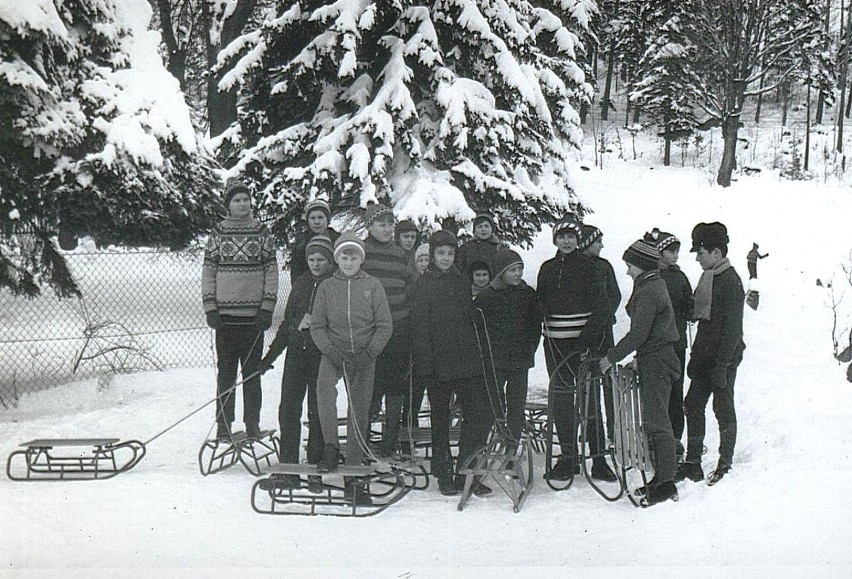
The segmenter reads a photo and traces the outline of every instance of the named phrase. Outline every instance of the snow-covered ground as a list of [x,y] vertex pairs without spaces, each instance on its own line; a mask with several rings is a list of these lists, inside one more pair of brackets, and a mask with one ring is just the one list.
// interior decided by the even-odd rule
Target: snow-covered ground
[[[361,520],[257,516],[250,507],[249,492],[254,479],[238,467],[204,479],[197,470],[196,452],[212,426],[213,409],[205,409],[149,445],[147,457],[132,471],[109,481],[72,483],[15,483],[0,479],[0,571],[44,575],[232,576],[249,567],[251,576],[407,577],[540,575],[703,576],[852,576],[852,466],[852,386],[832,357],[831,322],[826,291],[815,282],[837,276],[852,247],[850,190],[816,183],[779,181],[769,174],[741,179],[727,190],[710,186],[707,174],[697,169],[663,169],[609,161],[606,171],[578,171],[576,186],[584,202],[595,210],[586,220],[604,230],[604,256],[613,262],[626,299],[632,287],[620,255],[630,242],[655,226],[688,240],[695,222],[721,220],[729,227],[731,260],[746,281],[745,255],[754,241],[771,256],[760,262],[761,299],[759,311],[745,310],[746,351],[736,384],[740,432],[733,471],[715,488],[689,482],[679,485],[680,501],[638,511],[626,500],[604,503],[582,479],[568,492],[554,493],[540,481],[542,460],[538,459],[537,485],[520,514],[513,514],[508,498],[496,493],[487,499],[473,499],[463,513],[456,510],[457,498],[441,497],[434,485],[424,492],[414,492],[380,516]],[[23,397],[17,408],[0,413],[0,455],[7,456],[20,442],[38,437],[113,436],[145,440],[213,397],[214,370],[203,369],[121,376],[100,392],[92,380]],[[282,359],[264,381],[263,425],[276,425]],[[534,283],[539,264],[554,253],[548,230],[525,255],[528,280]],[[706,471],[716,466],[718,437],[709,407]],[[686,241],[680,264],[694,284],[700,272]],[[541,393],[547,377],[541,359],[532,374],[533,389]],[[615,336],[624,335],[628,321],[622,311]]]

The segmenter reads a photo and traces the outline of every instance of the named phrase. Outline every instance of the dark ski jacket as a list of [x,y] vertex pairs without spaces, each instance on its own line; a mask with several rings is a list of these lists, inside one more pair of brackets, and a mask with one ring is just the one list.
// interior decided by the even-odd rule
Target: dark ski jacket
[[694,301],[693,290],[687,277],[676,264],[660,271],[661,277],[665,281],[674,312],[676,325],[679,337],[676,348],[683,351],[687,346],[686,329],[688,321],[692,320],[693,316]]
[[[485,320],[495,368],[502,370],[525,370],[535,366],[535,353],[541,337],[542,315],[535,291],[523,281],[517,286],[509,286],[498,277],[479,293],[474,305],[481,313]],[[481,323],[481,318],[475,322]]]
[[488,264],[492,271],[493,276],[499,272],[493,272],[494,264],[494,256],[497,251],[507,248],[507,246],[501,242],[493,235],[488,240],[480,240],[476,238],[471,239],[462,245],[457,252],[454,264],[465,276],[470,276],[469,265],[479,261]]
[[558,252],[556,256],[542,264],[538,277],[536,291],[545,316],[544,334],[546,338],[561,339],[575,339],[577,349],[582,352],[590,348],[594,354],[600,352],[604,343],[608,312],[608,306],[604,279],[591,261],[576,250],[568,254]]
[[297,279],[290,291],[284,313],[284,317],[280,325],[264,359],[273,363],[287,347],[292,352],[297,349],[308,355],[319,357],[320,353],[310,336],[310,328],[298,329],[305,316],[311,312],[318,285],[332,275],[333,271],[322,277],[316,278],[308,271]]
[[435,379],[446,382],[482,375],[482,367],[473,320],[473,304],[469,280],[454,266],[445,274],[431,264],[416,283],[411,317],[413,334],[412,353],[415,374],[425,379]]
[[[309,241],[314,237],[318,235],[308,228],[305,232],[298,234],[292,249],[289,264],[290,269],[291,285],[295,285],[296,281],[308,270],[305,252]],[[340,235],[337,231],[329,226],[324,234],[330,238],[333,245]]]
[[658,270],[648,270],[635,279],[633,291],[626,306],[626,310],[631,320],[629,332],[616,345],[607,352],[607,359],[614,364],[622,360],[632,352],[636,352],[638,357],[656,352],[677,342],[678,337],[673,310],[666,286]]
[[616,313],[620,305],[622,295],[616,279],[615,272],[610,262],[607,260],[598,256],[586,256],[598,269],[598,275],[603,276],[605,292],[607,301],[607,324],[613,327],[616,323]]
[[745,295],[741,280],[732,266],[713,278],[710,320],[700,320],[689,363],[698,371],[711,371],[715,368],[737,365],[741,362],[745,345],[743,341],[743,314]]

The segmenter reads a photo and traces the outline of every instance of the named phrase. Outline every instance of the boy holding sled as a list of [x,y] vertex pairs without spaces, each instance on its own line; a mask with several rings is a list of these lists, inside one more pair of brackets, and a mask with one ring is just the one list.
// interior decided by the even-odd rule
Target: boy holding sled
[[[393,328],[390,309],[383,287],[379,281],[361,270],[365,255],[364,244],[352,230],[342,233],[334,245],[334,259],[339,269],[318,285],[311,316],[310,335],[322,355],[319,367],[316,390],[320,424],[325,444],[323,457],[317,469],[321,472],[331,472],[337,468],[339,455],[337,424],[337,382],[343,377],[349,400],[347,430],[346,465],[361,465],[369,433],[369,413],[376,362],[392,334]],[[347,494],[369,498],[365,493],[347,486]]]
[[647,504],[652,505],[671,499],[677,501],[677,492],[674,482],[676,463],[675,444],[668,412],[672,381],[679,375],[679,364],[674,347],[678,340],[674,314],[666,286],[657,269],[659,253],[655,245],[641,239],[629,246],[623,256],[630,276],[634,281],[634,289],[626,307],[631,323],[629,332],[600,360],[600,368],[603,373],[635,351],[639,377],[643,431],[652,449],[654,476],[644,491]]

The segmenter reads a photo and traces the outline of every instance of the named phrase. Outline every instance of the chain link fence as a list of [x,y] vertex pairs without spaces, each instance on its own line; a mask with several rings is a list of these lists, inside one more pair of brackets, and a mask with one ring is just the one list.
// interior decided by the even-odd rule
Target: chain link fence
[[[211,367],[214,361],[212,332],[206,325],[201,302],[201,277],[203,249],[176,252],[147,250],[86,251],[78,250],[63,254],[82,292],[82,298],[58,299],[46,288],[42,296],[32,299],[15,297],[7,290],[0,290],[0,405],[7,408],[16,404],[21,395],[79,379],[108,377],[114,374],[182,367]],[[290,286],[289,271],[280,271],[278,302],[266,343],[270,341],[281,320]],[[286,262],[279,251],[279,267]]]

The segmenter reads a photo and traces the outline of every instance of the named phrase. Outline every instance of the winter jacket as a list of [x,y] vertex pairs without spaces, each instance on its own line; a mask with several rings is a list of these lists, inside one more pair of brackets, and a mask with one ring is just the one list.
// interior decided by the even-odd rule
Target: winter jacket
[[390,311],[383,287],[377,279],[360,270],[354,277],[346,277],[336,270],[333,275],[319,284],[314,300],[311,323],[310,334],[318,349],[325,355],[334,356],[334,350],[351,356],[366,350],[371,357],[376,358],[380,355],[392,334],[393,327]]
[[543,263],[539,272],[536,291],[545,316],[544,336],[548,338],[557,339],[575,339],[578,350],[583,351],[590,348],[594,353],[601,350],[607,326],[608,308],[604,278],[600,274],[598,268],[577,250],[567,254],[560,252],[553,258]]
[[493,234],[488,240],[480,240],[476,238],[469,240],[460,247],[456,254],[454,265],[461,272],[467,276],[471,275],[467,268],[470,264],[480,261],[488,264],[492,271],[494,267],[493,257],[496,252],[506,248],[506,245],[500,242]]
[[271,344],[265,357],[270,363],[277,359],[286,348],[303,351],[306,355],[319,356],[319,352],[311,337],[309,328],[298,329],[306,315],[310,315],[317,289],[320,283],[332,275],[331,273],[319,278],[315,277],[308,271],[297,279],[290,292],[285,309],[284,317]]
[[415,284],[412,314],[412,352],[415,374],[424,379],[436,379],[442,381],[452,381],[482,375],[482,365],[473,320],[473,303],[468,279],[454,266],[445,274],[431,264]]
[[694,303],[693,290],[687,277],[676,264],[660,271],[661,277],[665,281],[674,312],[676,326],[679,338],[676,348],[683,351],[687,346],[686,331],[687,322],[692,320]]
[[[308,228],[305,232],[298,234],[295,242],[291,251],[289,266],[290,268],[291,286],[295,284],[298,279],[308,270],[306,258],[306,251],[308,242],[314,237],[321,234],[315,233]],[[332,245],[338,239],[340,234],[329,226],[323,234],[327,236],[331,239]]]
[[518,286],[509,286],[497,278],[479,293],[474,305],[476,309],[480,310],[485,320],[495,368],[502,370],[525,370],[535,366],[535,354],[541,335],[542,315],[535,291],[522,281]]
[[745,346],[743,339],[743,312],[745,295],[741,280],[732,266],[713,277],[710,320],[700,320],[689,364],[699,371],[740,364]]
[[607,301],[607,324],[613,327],[616,323],[616,316],[622,297],[613,268],[609,261],[598,256],[586,256],[598,269],[598,275],[603,276],[605,292]]
[[394,338],[408,340],[409,336],[410,294],[412,282],[411,272],[408,259],[403,249],[393,242],[381,243],[372,236],[368,236],[364,243],[366,255],[362,268],[364,272],[378,279],[381,283],[385,291],[393,320],[394,330]]
[[237,219],[228,217],[213,227],[207,242],[202,269],[202,300],[205,313],[216,312],[226,318],[253,318],[262,310],[272,314],[277,300],[278,286],[277,260],[273,238],[267,227],[251,217]]
[[674,345],[678,341],[678,337],[673,310],[666,286],[658,270],[648,270],[635,279],[633,292],[626,306],[626,310],[631,320],[629,332],[616,345],[607,352],[607,359],[614,364],[620,361],[632,352],[636,352],[639,357],[657,352],[670,345]]

